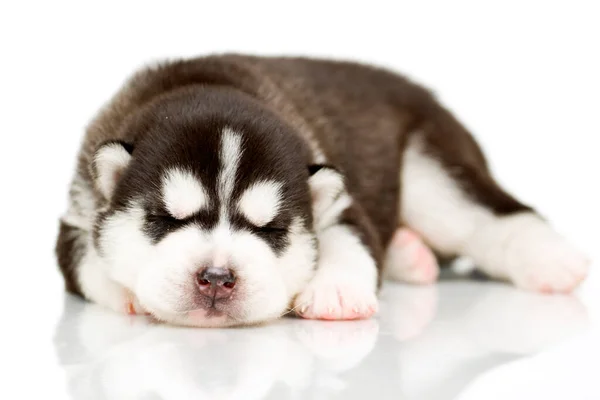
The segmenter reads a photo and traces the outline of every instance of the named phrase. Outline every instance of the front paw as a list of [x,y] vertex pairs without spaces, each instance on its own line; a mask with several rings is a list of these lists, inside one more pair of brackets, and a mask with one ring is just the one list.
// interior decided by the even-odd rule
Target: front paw
[[346,320],[365,319],[370,317],[378,311],[378,302],[374,289],[363,282],[357,280],[356,282],[342,279],[338,281],[333,279],[328,279],[321,277],[316,277],[295,300],[294,309],[299,316],[308,319],[335,320]]

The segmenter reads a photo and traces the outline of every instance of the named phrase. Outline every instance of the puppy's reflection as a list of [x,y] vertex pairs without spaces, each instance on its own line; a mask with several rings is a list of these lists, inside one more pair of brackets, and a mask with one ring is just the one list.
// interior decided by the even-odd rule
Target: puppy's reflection
[[321,322],[284,319],[276,323],[260,327],[233,329],[192,329],[153,324],[143,317],[123,317],[68,296],[65,301],[65,311],[57,329],[55,341],[60,360],[66,372],[72,398],[93,399],[260,399],[306,398],[308,392],[329,398],[347,387],[339,375],[361,363],[374,347],[378,334],[377,320],[346,322]]
[[520,357],[538,352],[585,329],[588,324],[586,309],[576,297],[556,295],[550,296],[526,292],[500,283],[448,281],[429,287],[388,285],[383,294],[386,301],[382,311],[382,330],[390,330],[401,345],[397,351],[397,378],[403,398],[424,400],[454,398],[464,386],[487,370]]
[[312,398],[345,399],[375,396],[379,399],[453,399],[465,386],[489,369],[540,350],[582,330],[587,324],[586,310],[576,297],[536,295],[497,283],[479,283],[458,281],[425,287],[386,284],[383,291],[381,313],[376,319],[348,322],[304,321],[290,318],[260,327],[233,329],[192,329],[153,324],[143,317],[127,318],[70,297],[66,298],[64,314],[58,326],[55,341],[60,360],[66,372],[73,399],[308,399]]

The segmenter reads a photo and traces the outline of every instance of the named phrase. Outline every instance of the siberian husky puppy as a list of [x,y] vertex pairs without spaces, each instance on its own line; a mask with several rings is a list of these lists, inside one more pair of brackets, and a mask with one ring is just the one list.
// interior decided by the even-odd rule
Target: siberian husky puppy
[[391,71],[351,62],[228,54],[168,62],[136,72],[87,127],[69,194],[70,204],[61,221],[56,251],[67,290],[120,312],[147,313],[164,322],[203,327],[242,325],[272,320],[291,312],[310,319],[353,319],[370,317],[378,311],[377,292],[383,277],[419,284],[434,283],[439,273],[439,260],[459,257],[470,260],[479,270],[494,278],[507,280],[524,289],[545,292],[571,292],[586,276],[589,261],[532,209],[498,186],[475,139],[426,89]]

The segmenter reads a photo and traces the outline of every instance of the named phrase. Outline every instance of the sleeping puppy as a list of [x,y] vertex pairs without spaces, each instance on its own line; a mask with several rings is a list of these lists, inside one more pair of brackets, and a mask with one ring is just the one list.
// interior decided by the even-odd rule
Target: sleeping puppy
[[357,63],[300,58],[273,58],[228,54],[168,62],[143,69],[130,78],[90,124],[84,137],[69,195],[70,204],[61,221],[56,252],[67,290],[120,312],[152,314],[156,319],[175,324],[210,327],[252,324],[270,320],[292,312],[309,319],[365,319],[377,312],[377,293],[382,277],[423,284],[436,281],[440,259],[467,259],[488,276],[509,281],[524,289],[546,292],[569,292],[586,277],[589,261],[547,224],[536,212],[504,191],[494,180],[478,145],[464,127],[425,89],[390,71]]

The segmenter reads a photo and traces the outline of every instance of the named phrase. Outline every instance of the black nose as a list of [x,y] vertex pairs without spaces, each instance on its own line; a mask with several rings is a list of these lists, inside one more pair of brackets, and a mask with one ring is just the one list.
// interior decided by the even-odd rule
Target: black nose
[[221,299],[228,298],[236,284],[236,278],[233,272],[229,268],[213,267],[204,268],[196,274],[197,285],[201,294],[210,298]]

